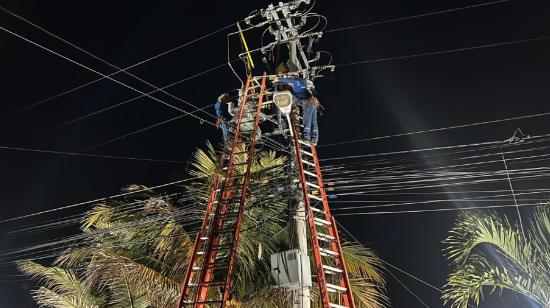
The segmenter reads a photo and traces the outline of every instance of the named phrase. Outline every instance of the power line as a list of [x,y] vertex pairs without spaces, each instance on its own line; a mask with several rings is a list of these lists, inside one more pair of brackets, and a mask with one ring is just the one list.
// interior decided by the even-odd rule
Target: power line
[[325,33],[329,33],[355,29],[362,28],[383,24],[409,20],[441,14],[446,13],[456,12],[470,9],[475,8],[508,2],[512,0],[499,0],[501,1],[496,1],[485,3],[467,6],[457,8],[442,10],[431,12],[415,15],[410,16],[391,19],[382,21],[374,22],[363,24],[338,28],[325,31]]
[[[526,145],[534,143],[548,142],[550,134],[544,134],[542,135],[534,136],[527,139],[521,143],[510,144],[502,143],[502,141],[490,141],[466,144],[443,146],[427,148],[403,150],[388,152],[375,153],[358,155],[343,156],[323,159],[322,161],[329,160],[343,160],[369,157],[386,156],[424,152],[448,150],[450,149],[473,148],[472,149],[457,151],[420,156],[414,159],[429,159],[433,157],[438,157],[442,155],[449,156],[459,154],[477,152],[494,149],[500,149],[504,147],[513,147]],[[382,165],[397,162],[403,162],[410,161],[410,164],[399,165],[395,168],[402,168],[416,166],[413,159],[408,159],[403,158],[399,159],[388,159],[390,158],[378,160],[354,163],[353,165],[357,164],[362,165]],[[497,152],[488,153],[458,158],[451,158],[454,160],[466,160],[483,157],[500,155],[502,149]],[[547,146],[504,152],[503,153],[507,154],[519,152],[527,152],[537,150],[547,149],[549,147]],[[338,168],[350,165],[350,164],[333,165]],[[380,167],[379,169],[387,168],[385,167]]]
[[[515,203],[510,205],[501,205],[478,207],[461,207],[451,208],[429,209],[410,210],[394,211],[387,211],[365,212],[360,212],[340,214],[334,214],[334,216],[345,216],[368,215],[376,215],[399,214],[411,214],[415,213],[438,212],[450,212],[466,210],[483,210],[492,209],[505,208],[516,207]],[[519,207],[531,207],[544,206],[540,203],[532,203],[530,204],[523,204],[517,206]]]
[[390,271],[388,270],[387,272],[402,286],[405,290],[421,303],[424,307],[429,308],[430,308],[423,300],[418,297],[418,295],[409,288],[397,277]]
[[93,158],[114,159],[124,160],[139,161],[152,162],[171,163],[180,164],[187,163],[183,161],[169,160],[154,159],[122,156],[90,154],[70,152],[66,152],[51,150],[38,149],[18,147],[14,147],[4,146],[0,145],[0,150],[16,151],[25,152],[41,153],[48,154],[54,154],[72,156],[76,156]]
[[545,36],[541,37],[538,37],[520,40],[495,43],[481,45],[440,51],[429,52],[409,55],[392,57],[376,59],[353,62],[334,65],[337,67],[341,67],[362,64],[377,63],[390,61],[397,60],[414,58],[434,55],[447,54],[457,52],[461,52],[475,50],[480,49],[497,47],[513,45],[532,42],[548,40],[550,36]]
[[[322,145],[319,145],[319,147],[324,147],[361,142],[379,140],[413,135],[436,132],[449,130],[461,128],[471,127],[504,122],[527,119],[535,118],[540,117],[549,116],[550,112],[545,112],[543,113],[539,113],[526,115],[494,120],[477,122],[473,123],[465,124],[461,124],[445,127],[423,130],[415,131],[383,136],[360,139],[340,142]],[[550,37],[547,38],[550,39]]]
[[[340,156],[341,157],[327,158],[322,159],[319,161],[347,160],[349,159],[369,157],[386,156],[400,154],[414,153],[430,151],[443,150],[481,146],[499,144],[502,142],[500,141],[490,141],[488,142],[474,143],[457,145],[445,146],[428,148],[404,150],[398,151],[378,153],[358,155]],[[393,137],[397,137],[397,135],[393,135],[391,136],[377,137],[366,139],[360,141],[368,141],[372,140],[389,138]],[[405,133],[399,135],[411,134],[415,134],[414,133]],[[352,141],[355,142],[361,142],[359,141]],[[550,111],[548,114],[550,115]]]
[[23,215],[0,221],[0,224],[16,221],[27,218],[41,215],[67,209],[99,202],[130,195],[138,193],[151,191],[151,190],[164,187],[171,186],[198,179],[203,177],[195,177],[186,179],[175,181],[151,187],[147,187],[142,189],[113,195],[92,200],[77,203],[56,208],[32,213]]
[[0,26],[0,30],[1,30],[25,41],[33,45],[51,53],[74,64],[92,72],[110,80],[127,88],[134,91],[144,95],[164,105],[179,111],[190,115],[202,121],[215,125],[215,123],[211,122],[200,117],[190,113],[178,107],[172,105],[161,100],[133,87],[102,73],[87,66],[78,62],[55,51],[46,47],[27,38],[12,31]]
[[402,273],[410,277],[435,290],[436,291],[441,292],[443,291],[439,288],[417,277],[401,269],[386,261],[382,259],[380,260],[385,264]]
[[232,27],[236,24],[234,23],[199,37],[180,45],[148,58],[129,66],[122,68],[117,67],[79,47],[69,42],[24,18],[4,8],[0,7],[0,9],[7,13],[28,23],[46,33],[66,43],[95,58],[116,68],[118,70],[114,72],[78,86],[55,95],[39,101],[3,115],[0,118],[5,118],[32,108],[70,93],[96,83],[105,79],[109,79],[113,76],[123,72],[136,78],[138,78],[126,71],[156,59],[207,38]]
[[[406,275],[420,282],[436,291],[440,292],[441,294],[442,290],[441,289],[436,287],[433,285],[423,280],[392,264],[388,262],[381,258],[380,257],[381,262]],[[339,225],[341,229],[345,231],[347,235],[351,237],[356,243],[363,247],[365,247],[365,245],[354,236],[344,225],[337,221],[335,222]]]
[[159,88],[155,85],[125,70],[103,59],[80,47],[68,41],[57,35],[52,33],[44,28],[17,14],[5,8],[0,6],[0,10],[1,10],[23,21],[37,29],[57,39],[74,48],[111,67],[117,70],[117,72],[122,72],[127,75],[132,77],[137,80],[169,96],[194,108],[198,108],[196,106],[185,100]]
[[[432,167],[410,170],[399,167],[388,167],[377,170],[346,170],[341,168],[336,171],[330,171],[326,172],[327,181],[333,182],[335,187],[344,188],[352,187],[350,183],[367,183],[386,182],[391,181],[391,184],[418,183],[416,182],[394,182],[397,180],[406,180],[428,178],[432,178],[437,181],[454,179],[458,176],[471,178],[476,177],[481,177],[493,175],[502,175],[503,171],[499,169],[488,171],[471,171],[490,164],[495,165],[501,163],[501,160],[485,160],[471,163],[448,165],[443,165],[436,167]],[[550,154],[535,155],[510,158],[507,160],[522,164],[529,163],[546,161],[550,159]],[[518,174],[529,172],[539,172],[542,168],[522,168],[514,169],[511,173]],[[459,158],[455,160],[462,160],[466,158]],[[408,165],[407,167],[411,167],[416,165]],[[515,151],[519,153],[523,151]],[[545,157],[539,159],[537,157]]]
[[131,132],[125,134],[120,136],[109,139],[93,145],[87,147],[81,150],[80,152],[86,152],[103,146],[123,139],[149,130],[163,125],[174,121],[180,119],[186,115],[182,114],[154,124],[148,126]]
[[[104,108],[93,112],[59,124],[49,128],[41,131],[41,133],[44,133],[52,131],[56,129],[64,127],[100,114],[122,106],[152,94],[157,93],[157,92],[180,84],[184,82],[198,77],[206,74],[213,71],[226,66],[228,64],[223,62],[223,64],[215,66],[204,71],[198,73],[186,78],[174,82],[162,87],[121,102]],[[192,115],[200,111],[204,112],[211,117],[215,118],[214,116],[204,110],[212,106],[210,105],[205,107],[199,108],[194,106],[195,110],[176,117],[173,119],[178,119],[188,115]]]
[[[372,205],[355,206],[347,207],[342,207],[334,208],[333,211],[347,211],[352,210],[387,207],[393,207],[407,205],[415,205],[448,202],[453,202],[451,203],[460,202],[495,202],[505,202],[513,201],[513,199],[486,199],[489,198],[508,197],[509,195],[500,194],[502,195],[493,195],[474,197],[469,198],[451,199],[430,200],[420,201],[412,201],[410,202],[406,201],[395,203]],[[332,203],[366,203],[366,201],[356,200],[351,201],[332,201]],[[518,193],[518,195],[529,195],[547,193],[545,192],[536,192],[532,192]],[[530,199],[526,201],[541,201],[544,199]],[[370,201],[373,202],[392,202],[390,201]]]

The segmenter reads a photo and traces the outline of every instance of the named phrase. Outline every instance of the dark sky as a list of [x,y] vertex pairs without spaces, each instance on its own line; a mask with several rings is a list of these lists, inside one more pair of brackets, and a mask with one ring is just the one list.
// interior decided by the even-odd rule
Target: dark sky
[[[523,44],[338,68],[332,78],[318,82],[319,98],[327,109],[320,121],[321,144],[421,130],[549,111],[547,106],[549,99],[550,41]],[[267,6],[268,1],[4,1],[0,4],[67,40],[120,67],[128,66],[239,20],[253,10]],[[519,40],[550,35],[548,1],[515,1],[458,12],[326,34],[320,47],[331,52],[337,64]],[[187,165],[181,164],[87,158],[0,150],[0,220],[113,194],[126,184],[139,183],[152,186],[179,179]],[[87,147],[179,115],[177,111],[145,98],[86,120],[54,130],[43,132],[53,126],[136,96],[133,92],[106,79],[96,84],[15,115],[0,118],[0,145],[77,152]],[[441,254],[441,243],[456,217],[456,212],[439,213],[362,216],[340,219],[360,240],[368,244],[384,259],[437,286],[441,286],[450,270]],[[98,76],[8,34],[0,31],[1,103],[0,114],[5,114],[92,80]],[[325,158],[506,139],[518,127],[533,135],[549,134],[546,117],[532,120],[511,122],[379,141],[320,148],[320,155]],[[219,138],[217,130],[188,116],[177,121],[96,149],[91,153],[185,161],[197,146],[202,146],[207,138]],[[334,1],[320,0],[314,10],[328,18],[330,29],[475,4],[483,1],[450,1],[362,0]],[[133,69],[132,73],[156,85],[162,86],[224,63],[227,57],[225,35],[219,34]],[[226,67],[169,89],[171,93],[201,107],[212,104],[221,91],[238,87],[239,83]],[[111,73],[113,69],[0,11],[0,25],[104,73]],[[31,307],[25,284],[8,283],[0,281],[0,307]],[[390,277],[387,291],[394,307],[423,307]],[[431,307],[442,307],[438,293],[402,275],[403,281]],[[526,301],[504,293],[502,302],[495,296],[480,307],[528,307]],[[0,238],[0,250],[23,246],[28,241],[51,237],[49,233],[30,239]],[[2,226],[2,231],[36,223],[40,219]],[[124,76],[121,80],[146,92],[151,89]],[[162,99],[184,109],[188,107],[176,100],[160,95]],[[10,269],[3,269],[2,274],[16,274]],[[260,42],[251,41],[252,49]],[[41,219],[53,219],[54,214]]]

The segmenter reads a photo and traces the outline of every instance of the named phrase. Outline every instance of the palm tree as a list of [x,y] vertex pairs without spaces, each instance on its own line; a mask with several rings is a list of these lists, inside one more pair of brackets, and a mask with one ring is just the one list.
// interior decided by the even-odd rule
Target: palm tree
[[[183,187],[184,193],[174,202],[173,197],[156,195],[152,192],[147,192],[123,201],[111,201],[96,205],[86,216],[81,227],[87,239],[80,247],[69,249],[57,259],[52,267],[45,267],[31,261],[20,262],[20,269],[25,273],[41,279],[43,287],[33,293],[36,302],[43,307],[174,307],[178,299],[182,279],[189,261],[193,243],[193,236],[201,222],[204,211],[203,205],[208,198],[210,184],[215,175],[222,172],[215,149],[211,144],[207,144],[207,150],[197,150],[187,172],[195,179]],[[289,221],[281,218],[287,216],[287,200],[284,192],[286,160],[272,152],[260,152],[253,163],[249,198],[246,204],[245,218],[239,243],[235,274],[232,307],[282,307],[290,305],[291,298],[285,293],[271,287],[269,255],[290,248]],[[378,308],[387,306],[387,299],[383,292],[385,283],[380,259],[369,249],[344,242],[344,253],[355,296],[359,307]],[[143,186],[131,185],[126,190],[143,190]],[[244,167],[237,166],[236,172],[245,172]],[[238,156],[237,161],[246,161],[246,156]]]
[[466,308],[472,300],[477,306],[483,298],[483,287],[488,287],[491,293],[498,289],[507,289],[523,295],[546,308],[550,307],[550,203],[536,208],[533,217],[524,234],[518,225],[512,225],[506,217],[500,217],[493,213],[480,217],[473,214],[461,214],[457,222],[450,232],[450,236],[443,242],[447,244],[446,252],[449,259],[456,269],[451,273],[445,286],[442,297],[445,303],[450,303],[452,307]]

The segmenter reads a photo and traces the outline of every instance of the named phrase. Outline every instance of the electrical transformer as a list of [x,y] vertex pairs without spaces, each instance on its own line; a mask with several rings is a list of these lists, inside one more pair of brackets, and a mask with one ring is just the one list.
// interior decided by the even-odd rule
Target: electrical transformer
[[277,287],[280,288],[284,288],[290,290],[296,290],[305,287],[311,287],[312,283],[309,257],[303,254],[298,250],[294,249],[274,254],[271,255],[271,273]]

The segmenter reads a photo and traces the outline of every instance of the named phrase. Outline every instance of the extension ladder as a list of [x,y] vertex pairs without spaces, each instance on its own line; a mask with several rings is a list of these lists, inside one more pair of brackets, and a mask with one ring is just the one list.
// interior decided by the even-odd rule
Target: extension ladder
[[[252,166],[254,161],[256,139],[259,131],[260,116],[266,82],[265,73],[260,84],[254,84],[254,80],[249,76],[244,87],[243,96],[235,125],[230,130],[233,135],[231,145],[222,155],[222,174],[215,177],[210,189],[210,194],[203,222],[196,237],[191,257],[183,283],[178,308],[185,307],[224,307],[230,298],[233,274],[241,227],[243,222],[244,205],[246,201]],[[256,93],[259,86],[259,94]]]
[[321,303],[323,308],[333,308],[355,307],[354,300],[346,268],[335,219],[331,216],[316,149],[314,145],[300,139],[296,116],[291,113],[291,128],[293,132],[293,142],[300,183],[305,204],[306,215],[314,263],[314,269],[319,287]]

